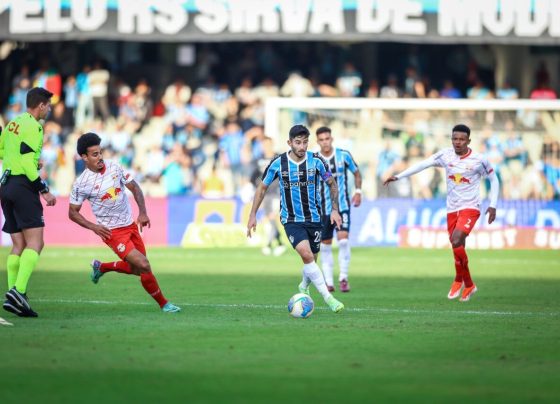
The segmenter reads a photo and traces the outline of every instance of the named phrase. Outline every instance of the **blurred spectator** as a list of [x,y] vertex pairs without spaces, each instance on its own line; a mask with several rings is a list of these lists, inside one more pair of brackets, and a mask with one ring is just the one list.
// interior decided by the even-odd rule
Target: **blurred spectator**
[[344,64],[344,66],[341,72],[340,72],[336,81],[336,86],[341,97],[354,97],[359,96],[362,83],[362,78],[361,74],[357,71],[352,63],[348,62]]
[[175,144],[165,161],[163,172],[162,171],[163,180],[167,195],[184,195],[193,190],[194,180],[194,175],[192,171],[190,156],[187,155],[180,144]]
[[252,81],[248,76],[242,80],[240,85],[235,91],[235,95],[241,105],[245,106],[248,105],[252,105],[257,99],[257,95],[253,87]]
[[395,168],[397,164],[401,161],[401,156],[393,149],[391,139],[385,139],[383,150],[379,154],[377,160],[376,176],[377,178],[377,195],[380,197],[389,197],[390,187],[383,186],[383,182],[392,175],[398,171]]
[[557,99],[557,95],[555,91],[550,87],[547,81],[543,81],[531,92],[530,97],[531,99],[540,100],[550,100]]
[[414,67],[408,67],[406,70],[405,86],[404,90],[405,96],[416,98],[426,98],[426,90],[424,85],[420,79],[419,79],[417,71]]
[[281,88],[280,92],[282,96],[287,97],[311,97],[314,93],[314,89],[311,83],[311,81],[305,78],[298,72],[292,72],[286,81]]
[[167,109],[171,108],[172,106],[181,105],[181,104],[186,105],[190,98],[192,93],[190,87],[186,85],[183,79],[177,78],[174,82],[167,87],[162,98],[162,101],[166,108]]
[[211,173],[202,183],[201,196],[208,198],[215,198],[217,199],[225,197],[225,184],[222,178],[217,172],[217,168],[215,164],[212,167]]
[[380,91],[379,84],[377,79],[371,79],[369,83],[368,87],[366,90],[366,94],[365,94],[367,98],[378,98],[380,95]]
[[381,88],[380,98],[398,98],[400,97],[402,93],[400,89],[398,87],[398,80],[396,75],[392,74],[388,76],[387,84]]
[[68,120],[71,126],[73,127],[75,123],[75,112],[77,108],[78,102],[78,87],[77,82],[75,76],[71,75],[67,77],[64,86],[64,103]]
[[493,98],[491,92],[484,84],[480,79],[477,79],[473,87],[469,88],[467,92],[467,97],[470,99],[479,99],[477,100],[488,99]]
[[517,89],[513,88],[509,80],[506,79],[504,82],[502,87],[497,90],[496,94],[496,98],[501,99],[510,100],[519,98],[519,93]]
[[512,161],[517,161],[521,163],[522,167],[526,167],[528,154],[519,133],[514,131],[514,124],[510,119],[505,125],[506,133],[507,137],[504,143],[503,150],[504,155],[505,159],[504,161],[507,165]]
[[92,70],[88,73],[89,92],[91,95],[93,101],[94,111],[94,117],[100,117],[105,121],[110,118],[110,113],[108,95],[108,88],[110,77],[109,71],[105,69],[100,61],[97,61]]
[[245,142],[245,137],[239,125],[235,122],[229,122],[225,127],[223,132],[220,136],[219,143],[219,157],[223,167],[228,168],[231,172],[233,179],[234,189],[239,189],[242,183],[243,171],[242,152]]
[[89,122],[94,117],[94,109],[93,100],[90,89],[89,78],[90,67],[86,64],[80,73],[77,74],[76,79],[76,83],[78,94],[78,100],[75,118],[77,128],[83,128],[86,122]]
[[462,98],[461,92],[455,87],[453,82],[452,81],[448,79],[449,80],[445,80],[444,85],[440,93],[441,98],[448,98],[455,99]]

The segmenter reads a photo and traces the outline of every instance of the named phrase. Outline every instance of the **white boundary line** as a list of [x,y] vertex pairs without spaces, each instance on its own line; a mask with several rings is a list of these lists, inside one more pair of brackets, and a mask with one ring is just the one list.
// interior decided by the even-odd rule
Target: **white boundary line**
[[[393,308],[371,307],[351,308],[345,308],[345,311],[352,312],[394,313],[411,314],[448,314],[469,315],[513,317],[531,317],[535,316],[546,317],[560,317],[560,312],[534,312],[512,311],[494,311],[472,310],[438,310],[416,309],[403,309]],[[33,301],[44,303],[69,304],[115,305],[153,305],[153,303],[147,302],[128,302],[103,300],[41,299],[33,299]],[[184,302],[182,303],[175,303],[180,306],[191,307],[226,308],[237,309],[271,309],[286,310],[286,306],[280,305],[254,304],[208,304],[188,303]],[[319,310],[329,310],[325,307],[315,307]]]

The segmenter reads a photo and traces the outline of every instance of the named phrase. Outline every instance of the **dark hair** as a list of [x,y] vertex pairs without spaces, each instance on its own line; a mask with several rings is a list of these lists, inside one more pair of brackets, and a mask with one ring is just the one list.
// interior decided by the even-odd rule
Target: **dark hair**
[[452,134],[454,132],[460,132],[467,133],[468,137],[470,137],[470,128],[467,126],[463,124],[459,124],[455,126],[454,126],[452,130]]
[[308,137],[310,134],[309,130],[304,126],[302,125],[295,125],[290,129],[289,134],[289,139],[291,140],[299,136],[304,136]]
[[26,98],[26,104],[27,108],[34,108],[38,107],[42,103],[49,102],[53,94],[49,91],[41,87],[35,87],[28,91]]
[[96,133],[89,132],[80,136],[77,142],[77,153],[81,156],[85,154],[87,155],[87,151],[89,147],[96,146],[100,145],[101,139]]
[[317,136],[323,133],[331,133],[331,129],[329,127],[323,126],[316,130],[316,134]]

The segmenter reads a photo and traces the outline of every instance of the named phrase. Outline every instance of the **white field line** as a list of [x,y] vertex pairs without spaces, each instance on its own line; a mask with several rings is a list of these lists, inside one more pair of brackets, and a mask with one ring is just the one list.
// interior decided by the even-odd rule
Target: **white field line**
[[[379,307],[366,307],[354,308],[350,307],[345,309],[345,311],[352,312],[396,313],[409,314],[451,314],[481,316],[516,317],[531,317],[535,316],[544,317],[560,317],[560,312],[534,312],[512,311],[495,311],[473,310],[436,310],[414,309],[383,308]],[[229,309],[265,309],[286,310],[286,306],[280,305],[254,304],[209,304],[199,303],[173,302],[179,306],[190,307],[224,308]],[[155,303],[147,302],[128,302],[103,300],[61,299],[33,299],[33,301],[44,303],[67,304],[117,305],[152,305]],[[315,307],[319,310],[328,310],[328,307]]]

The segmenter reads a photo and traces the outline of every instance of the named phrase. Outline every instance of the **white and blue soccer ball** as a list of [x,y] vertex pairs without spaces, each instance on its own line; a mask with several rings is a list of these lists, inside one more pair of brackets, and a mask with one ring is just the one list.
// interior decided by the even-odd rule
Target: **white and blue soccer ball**
[[312,299],[308,294],[298,293],[291,297],[288,303],[288,310],[290,315],[296,318],[308,318],[313,313],[314,307],[314,303]]

